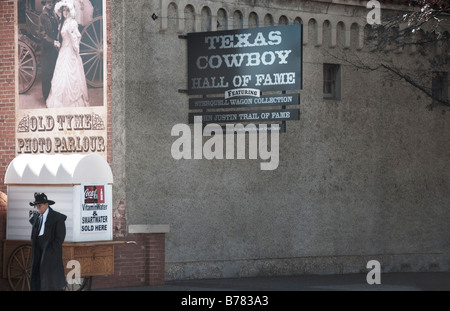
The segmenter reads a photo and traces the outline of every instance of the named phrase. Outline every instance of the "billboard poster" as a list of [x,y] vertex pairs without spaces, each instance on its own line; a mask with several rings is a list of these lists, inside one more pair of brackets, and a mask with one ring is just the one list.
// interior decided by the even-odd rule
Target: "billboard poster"
[[53,154],[98,153],[106,158],[107,150],[107,115],[105,69],[106,55],[106,46],[104,15],[104,0],[60,0],[52,1],[30,0],[17,0],[16,89],[17,94],[16,107],[16,154]]
[[302,86],[302,24],[280,26],[209,32],[191,33],[187,34],[188,44],[188,95],[223,94],[227,98],[247,96],[260,97],[261,92],[270,91],[299,90]]
[[80,233],[101,233],[106,232],[110,229],[108,227],[110,223],[108,207],[105,191],[106,188],[104,184],[83,184],[82,187],[81,216],[80,229]]

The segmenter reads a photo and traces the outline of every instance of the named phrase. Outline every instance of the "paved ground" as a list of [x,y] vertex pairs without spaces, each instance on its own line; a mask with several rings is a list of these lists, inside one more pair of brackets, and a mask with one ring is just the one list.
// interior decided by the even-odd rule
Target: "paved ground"
[[381,284],[368,285],[365,274],[327,275],[312,275],[269,277],[234,278],[218,279],[185,280],[173,281],[167,281],[165,285],[161,286],[126,287],[102,289],[96,289],[96,291],[450,291],[450,272],[444,272],[430,273],[389,273],[381,274]]

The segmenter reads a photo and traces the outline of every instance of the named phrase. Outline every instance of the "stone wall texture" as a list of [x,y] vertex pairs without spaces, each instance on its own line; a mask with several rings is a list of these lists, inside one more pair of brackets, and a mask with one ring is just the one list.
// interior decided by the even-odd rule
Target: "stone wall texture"
[[[370,72],[357,69],[341,58],[369,60],[374,57],[391,60],[432,82],[426,59],[415,47],[375,55],[369,51],[367,35],[371,29],[366,20],[366,1],[135,1],[111,1],[112,23],[113,95],[113,140],[115,168],[123,177],[114,185],[126,198],[126,216],[129,224],[170,224],[170,230],[166,238],[166,279],[314,273],[349,273],[367,271],[366,264],[371,259],[379,260],[383,271],[448,271],[450,241],[448,228],[450,193],[450,155],[448,111],[442,109],[426,110],[431,100],[416,89],[379,71]],[[303,88],[300,92],[300,121],[287,121],[287,132],[280,135],[279,167],[271,171],[260,171],[261,159],[221,160],[175,160],[171,155],[171,146],[177,137],[170,136],[173,125],[188,123],[188,96],[178,90],[187,88],[187,41],[178,37],[189,32],[208,31],[286,24],[303,23]],[[323,63],[341,64],[341,100],[326,100],[323,95]],[[383,4],[382,14],[396,13],[394,5]]]

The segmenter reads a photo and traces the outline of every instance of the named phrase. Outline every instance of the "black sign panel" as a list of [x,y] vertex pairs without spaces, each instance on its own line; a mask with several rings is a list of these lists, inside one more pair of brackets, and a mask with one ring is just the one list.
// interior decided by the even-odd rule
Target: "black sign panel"
[[299,105],[300,101],[299,98],[299,94],[284,94],[282,95],[264,95],[260,97],[253,97],[223,98],[193,98],[189,99],[189,109],[200,109],[223,108],[232,108],[253,107],[276,106]]
[[293,24],[293,25],[211,32],[191,33],[187,34],[188,44],[188,95],[203,94],[216,94],[228,92],[227,96],[233,96],[233,94],[258,96],[259,91],[301,90],[302,72],[302,24]]
[[194,113],[189,113],[189,123],[194,123],[195,120],[194,117],[199,116],[203,117],[201,118],[202,123],[227,123],[232,122],[236,123],[245,122],[277,121],[295,120],[299,120],[299,109],[284,109],[282,110],[263,110],[245,111],[223,112]]

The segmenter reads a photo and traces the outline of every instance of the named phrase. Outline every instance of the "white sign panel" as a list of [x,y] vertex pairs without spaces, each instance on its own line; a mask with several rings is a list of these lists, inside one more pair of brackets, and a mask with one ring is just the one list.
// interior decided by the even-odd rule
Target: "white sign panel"
[[108,202],[106,199],[106,195],[107,187],[103,184],[83,184],[81,188],[81,206],[80,233],[101,233],[108,232],[111,221],[110,220],[110,216]]

